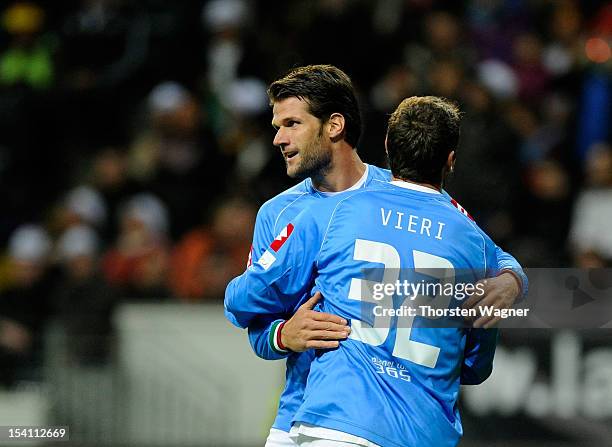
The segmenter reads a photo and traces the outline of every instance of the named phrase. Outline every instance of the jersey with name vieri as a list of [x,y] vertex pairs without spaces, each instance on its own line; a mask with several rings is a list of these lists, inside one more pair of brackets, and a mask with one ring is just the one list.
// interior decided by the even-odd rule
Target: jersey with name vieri
[[[275,245],[245,272],[245,292],[252,311],[262,314],[289,312],[296,307],[296,298],[308,292],[314,282],[324,295],[323,311],[342,316],[351,323],[351,336],[335,350],[323,351],[312,362],[303,401],[293,420],[349,433],[383,446],[455,446],[463,433],[457,406],[461,368],[466,352],[466,337],[470,330],[459,327],[437,328],[423,327],[419,317],[399,323],[397,317],[380,320],[368,311],[377,301],[366,293],[364,272],[377,269],[382,273],[379,282],[394,283],[400,272],[437,267],[471,272],[473,282],[497,271],[496,245],[472,222],[459,213],[446,197],[434,191],[403,182],[388,183],[375,181],[372,186],[334,200],[327,200],[306,209],[283,230]],[[397,307],[397,296],[383,299],[388,307]]]
[[[225,298],[225,314],[229,321],[242,328],[248,327],[249,340],[254,352],[260,357],[269,360],[286,359],[286,383],[280,398],[277,414],[273,424],[274,428],[289,432],[294,415],[301,403],[311,362],[314,357],[314,350],[297,353],[279,350],[276,341],[280,324],[294,313],[271,315],[260,315],[255,312],[249,312],[250,304],[245,298],[244,289],[244,273],[228,283]],[[260,259],[262,255],[271,249],[271,243],[281,230],[301,212],[308,207],[326,200],[335,200],[340,196],[371,185],[373,181],[389,181],[391,174],[389,170],[366,164],[366,171],[362,180],[348,190],[337,193],[323,193],[314,188],[311,179],[306,179],[269,200],[258,211],[251,250],[249,253],[248,266]],[[489,375],[497,337],[496,330],[472,329],[466,343],[466,355],[461,372],[461,384],[476,384],[482,382]],[[516,259],[496,246],[499,268],[514,270],[522,279],[524,296],[526,293],[528,280]],[[443,192],[448,201],[467,216],[466,212],[451,198]],[[302,302],[309,298],[312,291],[300,298]],[[240,315],[239,322],[236,315]]]

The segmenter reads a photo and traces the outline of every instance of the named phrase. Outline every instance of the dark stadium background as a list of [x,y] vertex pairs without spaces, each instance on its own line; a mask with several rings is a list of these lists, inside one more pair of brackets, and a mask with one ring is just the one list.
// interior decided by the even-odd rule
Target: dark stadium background
[[[462,1],[406,0],[179,1],[147,0],[44,1],[0,3],[0,413],[0,425],[69,425],[74,446],[132,446],[261,445],[272,420],[284,365],[259,360],[249,351],[246,336],[223,321],[221,303],[226,282],[243,270],[258,205],[292,184],[274,146],[265,86],[294,65],[329,62],[345,70],[357,85],[366,126],[358,149],[364,161],[384,166],[383,140],[387,116],[404,97],[429,93],[458,101],[465,115],[456,170],[446,187],[495,241],[528,268],[610,267],[612,263],[612,153],[610,148],[612,3],[593,0],[476,0]],[[481,387],[464,391],[464,446],[612,446],[612,348],[609,330],[504,331],[493,377]]]

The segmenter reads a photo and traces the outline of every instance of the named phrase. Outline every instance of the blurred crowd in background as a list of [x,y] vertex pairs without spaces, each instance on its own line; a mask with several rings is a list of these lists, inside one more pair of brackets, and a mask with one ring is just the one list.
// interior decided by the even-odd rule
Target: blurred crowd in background
[[612,152],[610,144],[612,4],[604,1],[540,0],[296,0],[280,2],[237,0],[184,1],[142,0],[42,0],[7,4],[0,13],[0,242],[4,255],[0,264],[0,363],[16,368],[2,368],[1,383],[9,384],[26,374],[18,367],[40,351],[40,332],[51,315],[59,318],[74,337],[71,348],[76,362],[105,362],[108,348],[81,335],[109,335],[113,308],[123,300],[221,301],[226,283],[245,268],[257,206],[295,182],[286,177],[283,160],[274,146],[266,86],[293,66],[326,62],[344,69],[353,79],[362,105],[365,127],[358,149],[364,161],[385,166],[384,136],[387,117],[405,96],[432,94],[458,101],[464,116],[456,173],[445,186],[499,245],[517,257],[524,267],[612,266]]

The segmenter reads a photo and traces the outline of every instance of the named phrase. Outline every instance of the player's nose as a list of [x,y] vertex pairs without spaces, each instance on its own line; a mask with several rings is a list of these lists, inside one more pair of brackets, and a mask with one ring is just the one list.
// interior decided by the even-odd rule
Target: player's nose
[[287,135],[283,129],[282,127],[278,129],[276,133],[273,141],[273,145],[281,148],[288,145],[289,143]]

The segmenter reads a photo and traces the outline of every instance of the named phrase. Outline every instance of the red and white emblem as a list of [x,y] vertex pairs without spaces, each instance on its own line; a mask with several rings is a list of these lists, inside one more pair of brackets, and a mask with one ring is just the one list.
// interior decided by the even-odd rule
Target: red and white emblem
[[473,221],[474,221],[474,219],[456,200],[451,198],[451,203],[463,214]]
[[292,233],[294,228],[293,224],[289,223],[280,233],[271,244],[270,247],[274,252],[278,252],[278,251],[284,244]]

